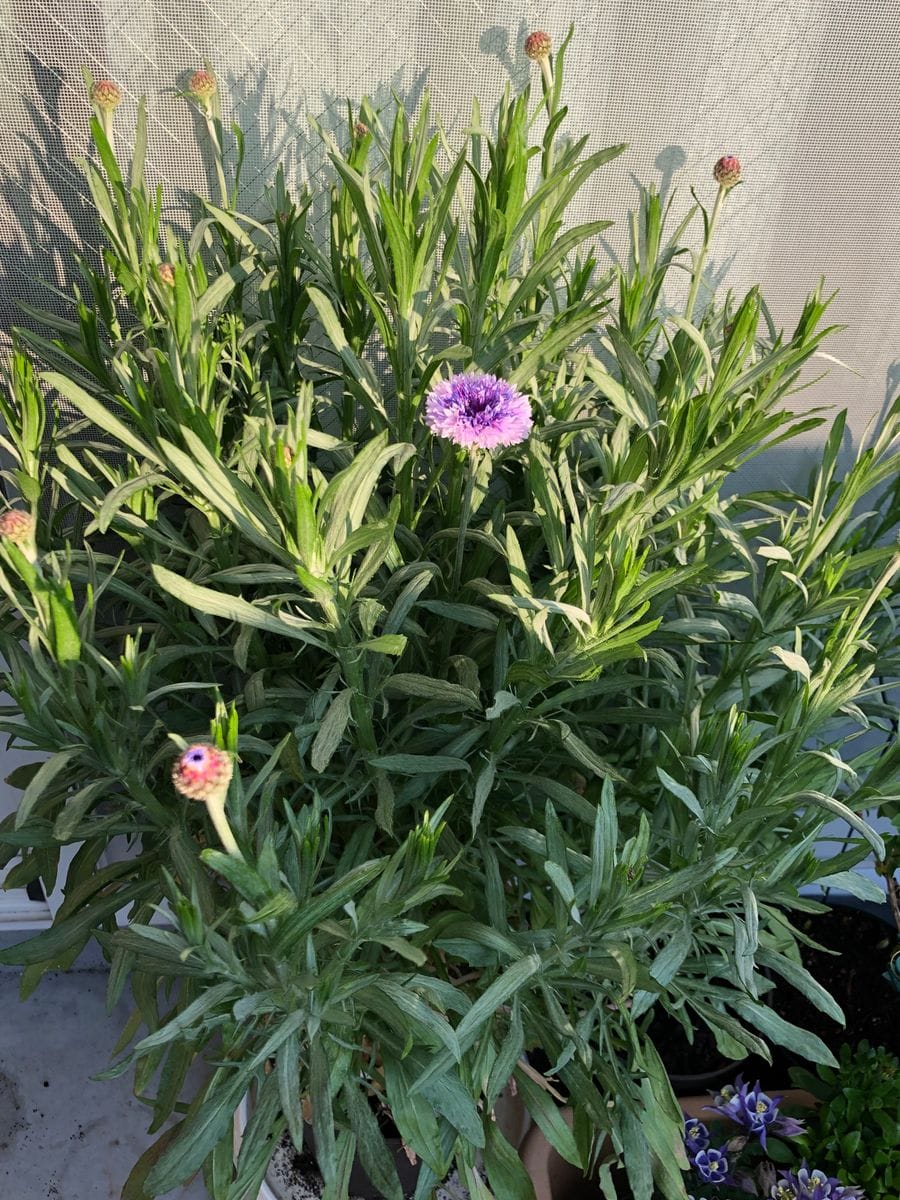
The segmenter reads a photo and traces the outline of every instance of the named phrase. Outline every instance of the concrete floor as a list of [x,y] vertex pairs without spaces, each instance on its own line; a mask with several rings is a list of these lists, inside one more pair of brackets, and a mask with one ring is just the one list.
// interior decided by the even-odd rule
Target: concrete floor
[[[105,1010],[106,974],[99,970],[81,970],[48,976],[26,1003],[19,1002],[17,971],[0,969],[0,1199],[5,1200],[118,1200],[132,1165],[154,1138],[148,1137],[149,1110],[132,1096],[130,1075],[112,1081],[92,1082],[90,1076],[109,1065],[111,1052],[129,1013],[125,1003],[109,1018]],[[173,1200],[208,1200],[201,1178],[185,1188],[167,1194]]]

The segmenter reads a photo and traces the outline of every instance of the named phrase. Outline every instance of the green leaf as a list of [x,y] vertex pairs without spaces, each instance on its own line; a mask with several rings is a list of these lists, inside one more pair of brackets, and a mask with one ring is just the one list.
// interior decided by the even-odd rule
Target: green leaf
[[533,1184],[523,1165],[519,1155],[502,1134],[497,1123],[488,1119],[485,1123],[484,1161],[490,1186],[498,1200],[535,1200],[535,1193]]
[[350,1130],[344,1129],[338,1135],[335,1148],[335,1168],[334,1177],[330,1184],[326,1184],[321,1200],[346,1200],[349,1194],[349,1187],[352,1170],[356,1160],[356,1138]]
[[559,727],[563,744],[572,757],[576,761],[600,778],[623,782],[624,778],[620,773],[591,749],[565,722],[558,721],[554,723]]
[[656,766],[656,773],[666,790],[680,800],[701,822],[705,822],[705,816],[701,805],[693,791],[686,786],[679,783],[660,767]]
[[92,902],[68,918],[24,942],[19,943],[0,952],[0,965],[15,965],[26,966],[44,963],[51,965],[75,947],[85,942],[92,931],[130,903],[157,890],[156,882],[143,882],[132,884]]
[[[407,989],[397,980],[389,977],[377,978],[366,991],[378,993],[401,1015],[408,1018],[420,1027],[420,1034],[430,1038],[437,1044],[443,1045],[457,1062],[461,1059],[461,1051],[456,1033],[445,1019],[432,1010],[429,1006],[417,993]],[[376,1005],[379,1011],[383,1011],[380,1005]]]
[[800,1055],[803,1059],[833,1067],[838,1065],[836,1059],[823,1041],[816,1035],[790,1023],[779,1016],[769,1007],[755,1003],[741,996],[736,996],[729,1001],[734,1009],[766,1037]]
[[314,770],[320,773],[327,767],[343,738],[350,718],[353,693],[351,689],[344,689],[334,697],[323,719],[312,745],[310,753],[310,763]]
[[499,619],[495,614],[473,605],[432,600],[418,601],[417,606],[445,619],[469,627],[491,631],[495,630],[499,623]]
[[130,450],[141,458],[159,463],[159,459],[149,445],[144,442],[126,425],[112,414],[105,405],[91,396],[66,376],[53,372],[45,372],[41,377],[48,385],[60,393],[97,427],[110,435],[122,446]]
[[453,756],[436,755],[393,754],[391,755],[373,757],[369,761],[372,766],[401,775],[441,774],[447,772],[459,770],[470,771],[469,764],[464,760]]
[[477,1036],[481,1026],[492,1017],[497,1010],[508,1002],[542,967],[541,958],[533,953],[524,957],[504,970],[502,974],[482,993],[462,1019],[456,1030],[461,1049],[467,1049]]
[[247,257],[227,270],[214,281],[202,294],[197,300],[197,315],[202,322],[214,309],[222,305],[232,293],[237,285],[253,275],[255,268],[255,263],[253,257]]
[[516,1083],[518,1094],[533,1119],[550,1144],[562,1158],[576,1166],[581,1167],[581,1158],[571,1129],[558,1106],[546,1090],[519,1067],[515,1072]]
[[345,1081],[342,1091],[350,1124],[355,1135],[359,1158],[369,1180],[377,1190],[377,1194],[389,1200],[402,1200],[403,1192],[393,1158],[387,1147],[376,1118],[363,1094],[359,1083],[355,1077]]
[[846,1019],[839,1005],[820,983],[804,968],[790,958],[780,953],[760,948],[755,956],[760,965],[776,972],[803,995],[817,1008],[842,1025],[846,1024]]
[[384,859],[362,863],[349,872],[325,891],[308,902],[300,909],[285,920],[271,944],[271,953],[277,958],[292,952],[300,939],[304,937],[321,921],[339,911],[359,891],[368,885],[384,868]]
[[42,799],[54,780],[69,764],[83,753],[83,747],[77,746],[69,749],[58,751],[41,764],[27,786],[18,806],[15,822],[15,829],[21,829],[27,822],[35,805]]
[[196,1025],[202,1023],[199,1019],[218,1006],[224,1005],[235,992],[235,985],[231,983],[223,983],[211,986],[158,1029],[140,1041],[134,1048],[135,1054],[141,1054],[168,1043],[190,1031]]
[[790,795],[787,800],[793,807],[804,802],[812,802],[824,808],[845,821],[866,839],[872,847],[879,861],[885,861],[885,845],[880,835],[857,814],[836,798],[814,790],[808,790]]
[[154,1200],[154,1194],[146,1190],[147,1176],[170,1144],[179,1136],[183,1122],[179,1122],[164,1131],[159,1137],[139,1158],[132,1169],[123,1187],[120,1200]]
[[53,655],[58,663],[75,662],[81,657],[81,641],[77,617],[72,599],[54,580],[48,584],[48,593],[50,613]]
[[833,889],[846,892],[863,900],[880,904],[885,902],[885,891],[873,880],[866,876],[854,871],[844,871],[821,876],[815,882],[824,889]]
[[496,775],[497,761],[495,754],[489,753],[486,762],[479,772],[476,781],[474,792],[471,819],[472,835],[476,834],[482,817],[485,805],[492,789]]
[[334,1121],[332,1107],[329,1064],[319,1036],[312,1040],[308,1050],[310,1078],[310,1102],[312,1109],[312,1121],[317,1163],[327,1186],[333,1183],[337,1170]]
[[424,675],[408,673],[395,673],[384,682],[384,690],[466,709],[475,709],[480,708],[478,697],[468,688],[440,679],[434,679]]
[[255,1200],[259,1193],[268,1166],[284,1126],[284,1121],[279,1111],[280,1097],[277,1078],[273,1072],[265,1076],[258,1090],[248,1123],[244,1131],[236,1166],[236,1178],[226,1195],[226,1200]]
[[405,635],[391,634],[384,634],[377,637],[359,643],[359,648],[369,652],[378,653],[397,657],[402,655],[406,648],[408,639]]
[[151,569],[155,579],[162,589],[197,611],[321,647],[323,643],[308,630],[321,628],[313,621],[287,620],[240,597],[217,591],[194,583],[157,564],[153,564]]

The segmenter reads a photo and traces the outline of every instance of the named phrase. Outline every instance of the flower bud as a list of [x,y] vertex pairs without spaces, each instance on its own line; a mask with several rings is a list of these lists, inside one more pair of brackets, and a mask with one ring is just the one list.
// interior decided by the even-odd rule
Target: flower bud
[[204,69],[193,72],[188,84],[188,90],[191,96],[207,109],[210,105],[212,98],[218,91],[217,81],[212,73]]
[[165,262],[158,265],[158,276],[163,283],[169,286],[174,286],[175,282],[175,273],[172,263]]
[[28,546],[34,543],[36,523],[32,514],[20,509],[10,509],[0,515],[0,536],[18,546]]
[[175,790],[191,800],[206,801],[211,798],[224,795],[233,775],[233,761],[231,755],[209,744],[200,743],[189,746],[179,757],[172,768],[172,779]]
[[527,57],[538,62],[549,57],[552,47],[552,43],[550,35],[542,31],[534,31],[526,39],[524,45],[524,51]]
[[122,94],[118,86],[110,80],[99,80],[91,87],[90,98],[93,104],[104,112],[111,113],[122,103]]
[[730,155],[725,155],[716,162],[713,171],[713,176],[716,182],[725,190],[729,190],[741,181],[742,177],[741,165],[737,157]]
[[357,138],[362,139],[369,133],[369,128],[363,121],[357,121],[354,126],[354,133]]

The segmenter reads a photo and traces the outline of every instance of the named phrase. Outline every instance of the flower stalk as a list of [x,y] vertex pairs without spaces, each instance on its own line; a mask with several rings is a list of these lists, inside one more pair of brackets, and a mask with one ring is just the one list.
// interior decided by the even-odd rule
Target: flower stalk
[[221,135],[221,124],[215,111],[218,88],[217,80],[211,71],[204,69],[193,72],[188,85],[188,93],[194,100],[203,113],[213,151],[214,164],[223,208],[228,209],[231,205],[231,199],[224,171],[224,152]]
[[703,245],[695,260],[690,289],[685,311],[685,319],[691,321],[696,303],[708,252],[725,198],[729,191],[741,181],[742,174],[739,161],[734,155],[725,155],[717,161],[713,169],[713,176],[719,187],[710,218],[706,224]]
[[211,821],[226,853],[236,858],[243,858],[226,816],[226,799],[233,772],[233,757],[226,752],[210,745],[200,743],[189,746],[179,757],[173,766],[172,775],[173,784],[177,792],[187,798],[205,803]]

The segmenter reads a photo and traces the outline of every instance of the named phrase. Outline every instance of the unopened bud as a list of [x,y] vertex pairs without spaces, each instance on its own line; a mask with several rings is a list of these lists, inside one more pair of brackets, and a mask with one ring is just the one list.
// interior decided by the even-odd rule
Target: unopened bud
[[93,104],[104,112],[113,112],[122,103],[122,94],[118,86],[110,80],[98,80],[91,88],[90,97]]
[[0,515],[0,536],[18,546],[29,546],[34,542],[35,532],[35,520],[32,514],[20,509],[10,509]]
[[208,108],[213,97],[218,91],[217,82],[213,74],[205,69],[194,71],[188,83],[188,91],[199,103]]
[[552,47],[552,41],[550,35],[542,31],[534,31],[526,39],[524,45],[524,51],[527,57],[535,61],[539,61],[549,57]]
[[354,126],[354,133],[357,138],[361,139],[369,133],[369,128],[363,121],[357,121]]
[[742,176],[741,165],[737,157],[730,155],[725,155],[716,162],[713,171],[713,178],[723,189],[728,190],[741,182]]
[[173,264],[165,262],[158,265],[158,274],[161,281],[169,286],[174,286],[175,282],[175,274]]

